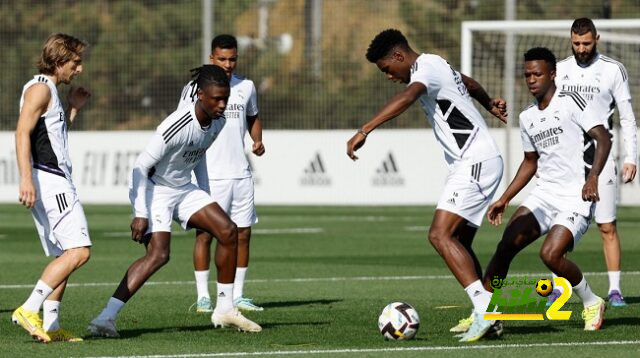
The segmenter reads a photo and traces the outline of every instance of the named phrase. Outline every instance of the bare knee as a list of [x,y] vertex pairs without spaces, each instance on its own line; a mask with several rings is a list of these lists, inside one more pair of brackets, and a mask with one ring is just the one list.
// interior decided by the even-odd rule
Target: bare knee
[[209,246],[211,243],[213,239],[212,235],[206,232],[202,231],[198,231],[198,232],[196,236],[196,245],[204,245]]
[[540,257],[547,267],[556,267],[563,256],[564,253],[560,252],[555,248],[550,245],[542,245],[540,252]]
[[76,268],[83,266],[89,260],[90,256],[90,247],[78,247],[80,248],[75,248],[67,250],[66,253],[69,256]]
[[233,222],[229,222],[225,227],[220,230],[220,236],[218,239],[221,244],[226,246],[229,245],[233,246],[237,246],[238,242],[238,231],[237,227]]
[[168,250],[156,250],[151,252],[151,251],[147,253],[147,256],[151,263],[154,268],[158,268],[168,263],[170,259],[170,251]]
[[615,223],[613,222],[611,223],[598,224],[598,227],[600,231],[602,239],[606,241],[613,240],[614,240],[617,233],[617,229]]
[[251,232],[251,228],[238,228],[237,233],[238,231],[238,244],[241,245],[248,245],[250,241]]
[[447,242],[451,240],[451,235],[445,230],[440,228],[432,227],[429,231],[428,235],[428,239],[431,244],[437,251],[441,251],[441,248],[446,245]]

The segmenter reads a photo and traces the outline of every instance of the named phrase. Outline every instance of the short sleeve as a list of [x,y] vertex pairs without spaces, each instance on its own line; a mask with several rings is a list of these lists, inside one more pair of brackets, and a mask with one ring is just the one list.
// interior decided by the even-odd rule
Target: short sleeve
[[[440,77],[443,73],[443,71],[451,71],[450,67],[444,68],[440,65],[435,57],[427,57],[422,54],[416,61],[411,69],[411,75],[409,85],[416,82],[422,83],[427,89],[427,93],[432,93],[441,87],[441,79]],[[442,62],[446,63],[442,58]]]
[[519,122],[521,139],[522,143],[523,151],[526,152],[536,152],[535,146],[534,145],[529,134],[526,130],[525,126],[525,122],[526,120],[522,114],[519,117]]
[[257,91],[253,82],[250,82],[251,86],[251,93],[249,97],[249,99],[246,110],[246,116],[251,117],[258,115],[258,114]]
[[606,127],[606,122],[608,118],[608,115],[607,111],[602,111],[603,107],[597,105],[597,102],[593,102],[587,105],[584,110],[580,112],[577,108],[576,111],[579,111],[573,115],[574,121],[582,128],[584,132],[587,132],[598,125],[602,125]]

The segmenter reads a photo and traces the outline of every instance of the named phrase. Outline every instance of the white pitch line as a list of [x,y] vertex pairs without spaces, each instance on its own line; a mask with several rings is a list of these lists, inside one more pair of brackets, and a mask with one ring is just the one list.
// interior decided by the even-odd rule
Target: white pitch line
[[[313,234],[325,232],[323,228],[315,227],[302,227],[300,228],[264,229],[252,229],[252,234]],[[108,237],[130,237],[131,232],[122,231],[124,232],[106,232],[101,235]],[[172,232],[172,236],[178,236],[189,235],[191,232],[184,231],[180,231]]]
[[630,340],[626,341],[609,341],[587,342],[568,342],[546,343],[516,344],[478,345],[450,346],[401,347],[395,348],[373,348],[351,349],[315,350],[275,351],[249,352],[235,352],[213,353],[189,354],[155,355],[113,356],[86,357],[89,358],[168,358],[211,357],[248,356],[297,355],[330,354],[347,354],[404,352],[427,351],[459,351],[495,349],[501,349],[543,348],[564,347],[590,346],[629,345],[636,345],[640,344],[640,340]]
[[[251,279],[245,281],[248,283],[298,283],[321,282],[367,281],[395,281],[418,280],[450,280],[454,278],[452,275],[426,275],[424,276],[366,276],[344,277],[329,277],[307,278],[258,279]],[[114,286],[118,284],[117,282],[97,282],[91,283],[69,283],[66,287],[86,287],[109,286]],[[190,285],[195,283],[195,281],[149,281],[144,284],[148,286],[155,285]],[[537,273],[513,273],[507,277],[519,277],[524,276],[545,277],[549,277],[549,272],[541,272]],[[4,285],[0,285],[0,289],[13,289],[32,288],[34,284],[8,284]],[[607,276],[608,272],[582,272],[587,276]],[[624,271],[620,274],[627,276],[633,276],[640,275],[640,271]]]

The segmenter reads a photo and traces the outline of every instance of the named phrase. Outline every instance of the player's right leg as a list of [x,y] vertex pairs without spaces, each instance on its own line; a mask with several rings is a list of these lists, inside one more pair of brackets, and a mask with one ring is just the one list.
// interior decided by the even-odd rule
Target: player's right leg
[[[516,211],[505,228],[502,239],[498,245],[494,254],[486,269],[483,280],[485,289],[489,292],[494,291],[490,284],[491,280],[497,276],[501,278],[506,278],[510,264],[515,256],[523,249],[538,238],[540,235],[540,226],[535,216],[528,208],[521,206]],[[481,338],[490,331],[489,321],[483,321],[482,316],[485,312],[474,312],[469,320],[469,326],[466,332],[462,335],[460,341],[467,342],[472,342]],[[502,330],[501,323],[496,329]],[[486,311],[488,301],[484,307]],[[461,321],[459,325],[466,323]]]
[[244,317],[233,304],[233,285],[237,262],[237,227],[223,210],[215,203],[204,206],[188,217],[188,226],[205,231],[213,235],[217,240],[215,258],[215,262],[217,270],[217,299],[216,306],[212,315],[212,323],[217,327],[234,327],[241,331],[260,332],[261,328],[258,324]]

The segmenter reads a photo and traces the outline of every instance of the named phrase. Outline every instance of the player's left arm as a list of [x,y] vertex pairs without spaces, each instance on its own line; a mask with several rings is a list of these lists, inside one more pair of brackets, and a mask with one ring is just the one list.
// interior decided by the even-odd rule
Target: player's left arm
[[593,162],[585,183],[582,190],[582,200],[595,202],[599,201],[598,184],[598,178],[608,158],[611,147],[611,140],[609,132],[605,129],[604,125],[600,124],[589,129],[587,133],[591,138],[595,139],[597,143]]
[[632,181],[635,177],[637,169],[637,133],[636,120],[632,109],[631,98],[628,81],[628,76],[625,68],[621,65],[616,73],[614,80],[612,94],[617,105],[625,148],[626,154],[623,163],[622,177],[624,184]]
[[491,98],[482,86],[482,85],[472,78],[461,74],[462,80],[469,92],[470,96],[480,103],[485,109],[497,118],[504,123],[506,123],[508,118],[506,102],[503,98]]
[[89,91],[82,87],[74,88],[72,87],[69,91],[68,95],[69,109],[69,125],[72,125],[78,113],[84,106],[87,102],[91,95]]
[[255,155],[260,156],[265,153],[265,149],[264,145],[262,141],[262,124],[260,119],[257,114],[254,116],[247,116],[248,130],[249,134],[253,141],[252,151]]
[[420,82],[413,82],[402,91],[394,96],[371,120],[364,124],[361,128],[347,143],[347,154],[353,161],[359,158],[353,153],[364,145],[366,138],[370,132],[379,126],[403,113],[423,94],[427,91],[426,86]]

